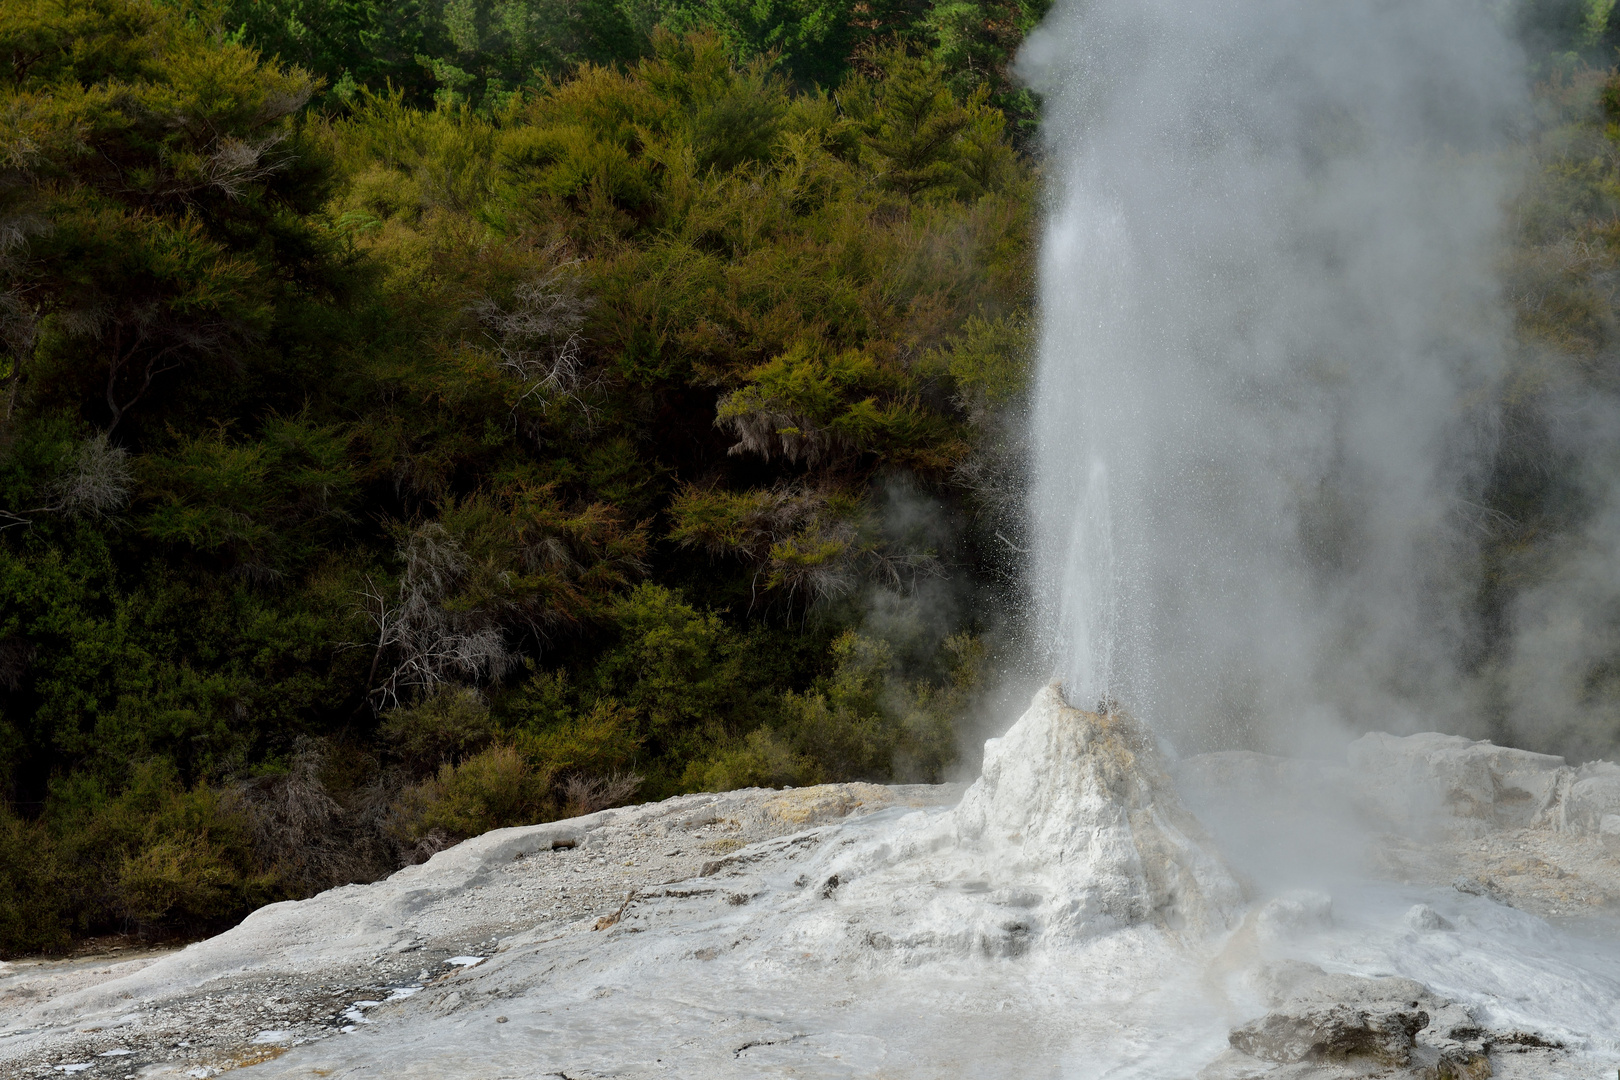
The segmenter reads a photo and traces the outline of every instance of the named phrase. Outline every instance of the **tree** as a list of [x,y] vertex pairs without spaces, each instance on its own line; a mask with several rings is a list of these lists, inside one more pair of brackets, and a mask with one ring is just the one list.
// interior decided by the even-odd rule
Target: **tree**
[[227,360],[268,327],[278,275],[319,247],[318,234],[298,218],[296,191],[310,188],[308,176],[289,177],[297,136],[294,118],[315,86],[307,73],[266,64],[247,46],[212,41],[206,32],[153,3],[122,0],[19,0],[0,9],[0,54],[9,60],[8,76],[0,79],[0,235],[6,238],[0,263],[8,425],[24,392],[55,400],[111,435],[177,368]]

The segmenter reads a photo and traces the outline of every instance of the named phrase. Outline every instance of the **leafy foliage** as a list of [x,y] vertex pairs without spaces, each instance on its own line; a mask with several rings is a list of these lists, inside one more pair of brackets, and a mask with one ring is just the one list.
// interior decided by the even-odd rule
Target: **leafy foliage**
[[[990,519],[962,477],[1018,392],[1019,334],[1029,303],[1029,176],[984,88],[956,88],[937,60],[893,48],[831,90],[796,88],[772,61],[711,32],[676,36],[634,11],[463,5],[382,8],[249,4],[219,28],[218,10],[134,0],[29,0],[0,9],[0,46],[14,62],[0,90],[0,313],[5,399],[0,445],[0,849],[38,853],[0,873],[0,952],[61,947],[78,934],[204,932],[265,901],[387,873],[474,832],[717,783],[942,775],[973,680],[938,657],[973,653],[986,626],[941,603],[903,642],[869,614],[944,590],[990,588],[1000,549],[948,522]],[[254,39],[335,78],[325,99],[315,77],[255,52]],[[437,74],[384,84],[411,63]],[[530,33],[547,18],[580,38]]]
[[273,898],[273,878],[255,866],[244,819],[223,805],[218,793],[205,787],[185,790],[165,762],[153,760],[133,764],[122,790],[114,797],[86,777],[66,779],[51,791],[52,812],[41,822],[27,822],[8,811],[0,814],[0,844],[5,846],[4,877],[0,877],[0,912],[10,949],[58,947],[74,933],[107,926],[135,931],[169,926],[194,932],[218,925],[244,908]]
[[467,104],[494,115],[522,95],[585,65],[630,65],[653,52],[657,32],[716,34],[729,60],[742,64],[764,61],[802,87],[836,88],[854,68],[881,69],[884,49],[899,44],[942,62],[952,88],[961,99],[983,86],[1026,135],[1033,131],[1035,100],[1009,77],[1008,68],[1019,43],[1046,11],[1046,0],[859,0],[417,0],[405,5],[373,0],[229,0],[222,6],[200,5],[197,19],[220,22],[232,35],[325,78],[324,104],[341,109],[357,103],[366,89],[376,94],[398,89],[412,106]]
[[746,786],[800,785],[823,782],[830,777],[884,779],[939,782],[955,754],[954,724],[979,681],[985,652],[981,641],[966,635],[952,636],[943,643],[951,662],[948,678],[940,683],[912,683],[902,679],[888,643],[847,630],[831,646],[837,667],[803,693],[787,695],[779,722],[758,729],[712,762],[692,765],[691,774],[697,786],[716,789]]
[[63,401],[98,400],[87,419],[109,433],[148,395],[165,392],[164,378],[184,366],[221,365],[269,327],[280,277],[319,257],[322,240],[300,217],[314,208],[320,189],[293,164],[298,149],[292,117],[312,92],[305,72],[262,67],[251,48],[216,44],[151,7],[117,0],[24,0],[0,13],[0,50],[11,59],[6,105],[4,181],[0,183],[0,215],[7,223],[5,308],[10,315],[7,425],[25,380],[34,394]]

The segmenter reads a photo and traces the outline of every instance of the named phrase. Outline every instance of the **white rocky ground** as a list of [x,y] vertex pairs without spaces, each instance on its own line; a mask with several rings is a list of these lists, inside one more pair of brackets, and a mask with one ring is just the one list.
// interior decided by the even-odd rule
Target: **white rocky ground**
[[181,951],[112,962],[15,963],[0,970],[0,1072],[18,1076],[200,1077],[247,1066],[268,1077],[1019,1076],[1103,1077],[1614,1076],[1620,1049],[1620,862],[1604,840],[1620,841],[1620,767],[1567,768],[1560,760],[1437,736],[1367,736],[1340,767],[1235,753],[1181,761],[1172,780],[1128,721],[1073,711],[1048,689],[1006,736],[987,745],[985,776],[969,788],[853,785],[695,796],[481,836],[378,883],[260,910],[233,931]]

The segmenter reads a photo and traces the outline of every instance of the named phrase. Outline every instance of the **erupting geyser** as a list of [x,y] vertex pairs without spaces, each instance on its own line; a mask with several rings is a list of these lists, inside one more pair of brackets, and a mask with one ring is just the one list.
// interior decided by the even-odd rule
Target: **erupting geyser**
[[1460,0],[1313,4],[1284,0],[1089,0],[1059,5],[1024,47],[1023,70],[1045,95],[1049,217],[1041,262],[1041,341],[1033,420],[1034,593],[1049,661],[1077,705],[1113,695],[1161,733],[1188,737],[1184,744],[1309,746],[1312,720],[1428,728],[1465,709],[1458,670],[1469,643],[1462,613],[1473,597],[1472,502],[1491,452],[1490,384],[1499,371],[1506,331],[1494,269],[1511,175],[1504,139],[1525,101],[1525,80],[1492,6]]

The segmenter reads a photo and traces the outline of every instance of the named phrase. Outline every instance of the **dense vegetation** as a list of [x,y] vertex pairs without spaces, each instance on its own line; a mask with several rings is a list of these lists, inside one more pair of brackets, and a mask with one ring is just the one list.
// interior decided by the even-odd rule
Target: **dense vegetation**
[[[697,788],[855,778],[938,778],[957,752],[953,730],[985,660],[985,614],[1011,548],[994,537],[1014,451],[1004,424],[1025,364],[1031,179],[985,82],[957,85],[929,42],[824,50],[802,70],[716,33],[638,29],[628,45],[572,46],[548,58],[490,52],[478,94],[439,93],[397,56],[461,9],[344,6],[367,30],[305,12],[329,36],[276,38],[303,15],[252,4],[248,39],[211,13],[130,0],[19,0],[0,9],[0,49],[11,63],[1,94],[0,325],[0,524],[0,949],[50,949],[89,932],[200,930],[267,900],[379,874],[489,827]],[[296,45],[344,94],[254,48],[254,25],[271,46]]]
[[1035,100],[1009,77],[1008,66],[1018,43],[1049,8],[1049,0],[510,0],[229,0],[213,15],[237,37],[324,78],[319,101],[329,108],[353,104],[363,88],[395,87],[410,106],[467,102],[488,112],[499,111],[514,95],[572,71],[575,65],[624,63],[652,54],[659,30],[717,34],[730,56],[746,64],[762,59],[801,88],[837,88],[853,68],[880,69],[878,49],[902,42],[937,61],[943,80],[961,98],[983,87],[1022,135],[1034,133]]

